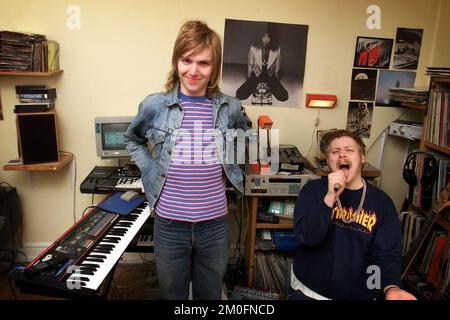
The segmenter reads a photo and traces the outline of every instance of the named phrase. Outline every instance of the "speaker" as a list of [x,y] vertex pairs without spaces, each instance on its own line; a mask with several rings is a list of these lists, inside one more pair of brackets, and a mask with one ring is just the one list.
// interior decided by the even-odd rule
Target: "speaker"
[[1,182],[0,185],[0,251],[6,248],[15,249],[22,245],[21,241],[22,219],[22,208],[19,196],[16,189],[5,182]]
[[435,157],[430,153],[423,151],[416,151],[409,154],[405,162],[402,175],[406,183],[412,186],[417,185],[418,179],[415,170],[417,160],[417,156],[421,154],[428,155],[424,160],[424,169],[420,181],[421,185],[425,188],[431,188],[435,180],[437,173],[437,161]]
[[54,111],[48,111],[50,112],[34,113],[26,113],[18,114],[16,119],[17,125],[19,144],[19,150],[23,165],[50,162],[59,162],[59,154],[56,123],[56,115]]

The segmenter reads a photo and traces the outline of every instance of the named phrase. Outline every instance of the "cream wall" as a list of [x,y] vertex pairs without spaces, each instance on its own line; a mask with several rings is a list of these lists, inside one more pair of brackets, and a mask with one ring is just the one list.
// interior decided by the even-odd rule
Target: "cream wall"
[[435,45],[433,51],[432,62],[433,66],[449,66],[450,54],[450,21],[449,17],[450,13],[450,0],[441,0],[439,6],[439,14],[437,18],[437,26],[435,36]]
[[[59,172],[46,172],[0,171],[0,181],[6,181],[18,188],[24,207],[24,242],[29,243],[49,242],[54,240],[80,217],[84,208],[91,204],[91,195],[79,193],[79,185],[95,165],[114,165],[118,163],[100,160],[96,155],[94,138],[93,121],[95,116],[135,115],[139,102],[149,93],[162,90],[170,62],[172,46],[178,29],[185,20],[196,18],[204,19],[223,36],[225,18],[309,25],[303,97],[306,92],[335,93],[340,101],[335,109],[320,111],[319,128],[345,127],[350,88],[350,81],[357,35],[394,38],[397,26],[425,29],[416,81],[416,86],[428,86],[428,78],[423,74],[433,59],[449,66],[448,22],[449,0],[418,0],[376,1],[346,0],[220,1],[146,1],[130,0],[125,2],[97,0],[56,1],[52,0],[24,1],[0,1],[0,29],[26,31],[45,34],[49,38],[60,42],[60,59],[64,74],[53,78],[0,77],[1,94],[5,121],[0,121],[0,164],[17,156],[16,132],[13,109],[15,102],[14,86],[20,84],[47,84],[58,89],[57,108],[60,149],[76,155],[76,175],[72,174],[75,166],[65,168]],[[319,110],[296,105],[295,108],[258,107],[248,106],[246,111],[254,122],[260,113],[266,113],[274,120],[274,128],[280,128],[280,143],[296,144],[304,155],[310,146],[314,120]],[[406,194],[406,185],[400,177],[406,141],[387,137],[381,187],[394,199],[398,208]],[[397,108],[375,108],[370,139],[364,141],[370,146],[390,122],[405,111]],[[366,26],[367,6],[375,3],[381,7],[381,30],[368,30]],[[65,10],[73,4],[81,8],[81,29],[71,31],[65,26],[69,15]],[[367,155],[370,162],[375,164],[380,155],[377,142]],[[421,112],[409,111],[405,118],[421,118]],[[446,52],[433,52],[434,44]],[[439,14],[438,8],[447,12]]]

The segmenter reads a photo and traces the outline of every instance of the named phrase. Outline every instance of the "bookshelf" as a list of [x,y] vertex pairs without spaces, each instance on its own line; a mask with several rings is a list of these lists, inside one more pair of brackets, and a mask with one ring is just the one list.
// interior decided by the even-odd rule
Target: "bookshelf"
[[[406,200],[402,211],[407,210],[416,218],[410,218],[410,223],[403,221],[403,228],[404,240],[403,244],[409,248],[404,257],[402,276],[405,286],[422,299],[450,299],[450,249],[450,211],[450,153],[449,116],[450,76],[432,76],[430,80],[428,104],[425,111],[423,131],[420,143],[420,151],[432,153],[436,160],[436,174],[433,184],[433,191],[431,203],[431,208],[424,208],[418,199],[422,199],[426,196],[420,192],[420,184],[414,186],[417,196]],[[419,233],[411,237],[411,229],[420,218],[424,222]],[[416,169],[416,173],[419,182],[423,173],[419,160]],[[430,156],[422,155],[423,159]]]
[[249,221],[249,230],[247,234],[246,259],[246,283],[247,287],[253,287],[255,277],[256,251],[256,243],[257,231],[258,229],[281,230],[287,231],[293,229],[293,223],[268,223],[258,222],[257,218],[258,210],[261,201],[265,201],[269,202],[270,200],[291,199],[295,201],[297,195],[293,195],[291,196],[251,196],[247,197],[250,202],[249,206],[250,210]]
[[410,108],[420,110],[426,110],[426,105],[423,104],[410,102],[405,102],[403,100],[400,104],[402,108],[403,107]]
[[58,70],[57,70],[49,72],[27,72],[7,71],[0,71],[0,76],[23,76],[42,77],[49,77],[58,75],[64,72],[62,71],[64,70],[60,69]]
[[73,155],[71,154],[59,152],[60,161],[56,162],[50,162],[24,165],[19,163],[20,164],[5,164],[3,167],[4,170],[8,170],[31,171],[58,171],[70,163],[73,159]]

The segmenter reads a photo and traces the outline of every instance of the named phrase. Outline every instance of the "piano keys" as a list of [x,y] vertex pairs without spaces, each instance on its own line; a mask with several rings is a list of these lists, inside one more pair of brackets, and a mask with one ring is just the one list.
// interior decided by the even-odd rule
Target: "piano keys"
[[[114,267],[133,239],[137,237],[141,228],[146,229],[149,218],[152,226],[151,213],[146,200],[129,214],[125,216],[109,213],[98,208],[93,209],[75,224],[27,266],[24,271],[17,271],[11,274],[17,286],[25,292],[34,293],[41,291],[51,295],[69,297],[97,295],[105,285],[101,286],[105,279],[111,280]],[[50,267],[39,269],[42,263],[50,264]],[[34,268],[38,272],[26,272],[26,270],[33,271]],[[62,260],[61,256],[67,258]]]
[[114,187],[115,192],[116,191],[126,191],[130,190],[142,193],[144,193],[144,191],[141,178],[120,178]]
[[150,216],[150,211],[147,202],[143,202],[144,206],[140,206],[133,212],[126,216],[122,216],[115,224],[105,235],[89,254],[80,262],[74,265],[73,272],[67,279],[66,283],[71,286],[79,285],[80,287],[95,290],[99,287],[103,280],[119,259],[129,244],[145,222]]

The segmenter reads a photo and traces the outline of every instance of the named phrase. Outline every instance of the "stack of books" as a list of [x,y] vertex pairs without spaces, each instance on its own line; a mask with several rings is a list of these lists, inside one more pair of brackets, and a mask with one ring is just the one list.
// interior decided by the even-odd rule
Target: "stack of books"
[[45,112],[50,110],[55,107],[55,100],[57,96],[55,88],[49,88],[45,85],[16,85],[16,94],[18,98],[20,103],[15,105],[14,113],[22,113]]
[[427,67],[427,71],[426,74],[430,76],[450,76],[450,68],[448,67]]
[[413,103],[426,104],[428,100],[428,95],[429,91],[425,88],[404,88],[394,87],[389,89],[390,93],[389,94],[391,99],[395,101],[404,102],[409,102]]

